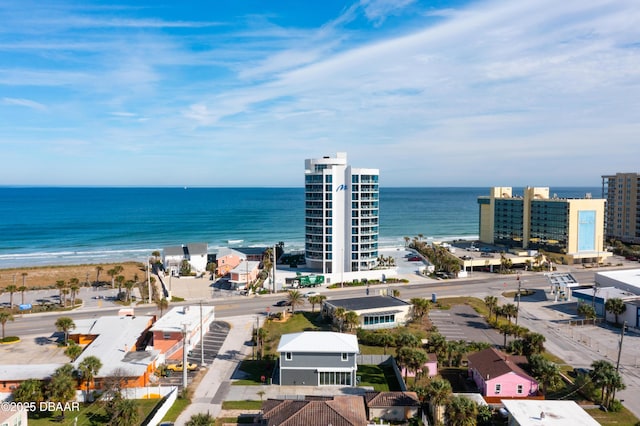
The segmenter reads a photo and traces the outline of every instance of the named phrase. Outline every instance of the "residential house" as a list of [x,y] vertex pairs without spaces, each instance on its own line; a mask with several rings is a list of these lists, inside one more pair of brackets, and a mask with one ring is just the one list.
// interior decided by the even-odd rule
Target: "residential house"
[[[427,353],[428,359],[423,365],[421,373],[425,373],[427,377],[433,377],[437,376],[438,372],[437,365],[437,357],[435,353]],[[401,371],[402,376],[407,377],[415,377],[416,372],[409,370],[402,366]]]
[[192,271],[198,274],[206,271],[208,256],[208,247],[207,243],[189,243],[186,245],[167,247],[163,249],[162,262],[165,270],[172,276],[179,276],[183,261],[188,261]]
[[[7,407],[3,407],[0,411],[0,426],[27,426],[28,422],[27,410],[23,407],[19,407],[7,404]],[[29,403],[28,401],[25,405]]]
[[596,426],[600,424],[581,407],[574,401],[561,400],[503,400],[501,401],[508,413],[507,426],[514,426],[544,425],[565,426],[572,426],[576,425],[585,426]]
[[260,262],[247,260],[242,262],[229,272],[229,282],[234,285],[235,288],[241,290],[246,289],[247,284],[253,283],[257,278],[260,271],[259,266]]
[[216,271],[216,275],[220,277],[226,276],[232,270],[238,266],[242,261],[247,260],[246,255],[234,249],[228,248],[221,248],[218,252],[216,258],[217,267]]
[[159,319],[150,329],[153,335],[153,345],[154,349],[159,350],[163,355],[166,360],[182,360],[183,340],[186,332],[187,342],[187,349],[190,350],[200,341],[200,334],[201,326],[204,334],[208,329],[210,325],[215,319],[214,306],[202,306],[201,310],[199,306],[180,306],[172,309]]
[[360,323],[358,327],[365,329],[372,329],[393,328],[406,325],[411,319],[411,304],[397,298],[390,296],[372,296],[367,297],[325,300],[323,303],[322,312],[324,316],[332,317],[336,309],[340,307],[348,311],[353,311],[358,314]]
[[495,402],[503,398],[528,398],[536,396],[538,392],[538,382],[525,372],[518,364],[527,360],[523,357],[510,356],[494,348],[490,348],[475,353],[468,356],[468,367],[469,375],[474,381],[482,394],[488,402]]
[[308,396],[303,399],[270,399],[264,402],[263,401],[259,424],[267,426],[313,426],[317,425],[350,426],[365,426],[369,424],[367,418],[364,399],[360,396]]
[[367,419],[372,419],[376,418],[388,421],[399,422],[407,421],[412,418],[418,413],[420,405],[420,401],[416,392],[367,392],[364,397],[366,406],[368,411]]
[[277,350],[280,355],[279,372],[279,385],[334,386],[356,386],[357,361],[356,355],[360,352],[356,335],[323,331],[307,331],[303,332],[282,335]]

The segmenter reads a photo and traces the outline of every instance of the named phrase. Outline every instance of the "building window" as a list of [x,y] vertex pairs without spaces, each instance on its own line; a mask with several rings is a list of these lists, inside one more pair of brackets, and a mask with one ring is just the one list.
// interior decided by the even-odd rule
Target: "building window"
[[171,338],[171,334],[167,332],[163,332],[163,339],[167,340]]
[[342,353],[341,356],[342,361],[348,361],[348,353]]
[[288,361],[292,360],[292,353],[290,352],[286,352],[285,355],[285,359]]
[[501,393],[501,384],[496,384],[495,387],[495,393],[496,395]]
[[523,386],[522,384],[518,384],[517,387],[517,394],[523,394]]

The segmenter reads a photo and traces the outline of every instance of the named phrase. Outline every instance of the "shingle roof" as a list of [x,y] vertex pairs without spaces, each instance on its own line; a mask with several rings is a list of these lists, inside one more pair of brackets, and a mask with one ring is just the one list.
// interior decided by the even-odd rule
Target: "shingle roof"
[[358,396],[334,396],[333,399],[293,400],[268,400],[263,403],[262,412],[262,418],[267,426],[325,426],[329,424],[336,426],[363,426],[368,425],[363,397]]
[[323,331],[309,331],[305,332],[293,333],[282,335],[276,352],[318,353],[359,353],[359,349],[357,337],[351,334]]
[[365,395],[366,405],[369,407],[387,407],[410,406],[419,406],[420,402],[416,392],[367,392]]
[[516,360],[520,361],[521,357],[515,358],[507,355],[500,351],[493,348],[489,348],[467,356],[471,368],[475,369],[481,376],[485,380],[492,379],[510,373],[514,373],[534,381],[536,380],[527,374],[523,369],[518,366]]
[[208,244],[206,243],[187,243],[187,248],[189,255],[207,254],[208,250]]

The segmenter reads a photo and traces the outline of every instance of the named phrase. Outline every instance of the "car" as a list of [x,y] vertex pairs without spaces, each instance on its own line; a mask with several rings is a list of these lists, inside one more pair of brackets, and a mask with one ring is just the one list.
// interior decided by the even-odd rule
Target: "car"
[[460,259],[465,260],[472,260],[473,258],[472,256],[464,255],[460,257],[462,258]]
[[411,262],[418,261],[422,261],[422,258],[418,256],[412,256],[408,258],[408,261],[413,261]]
[[573,372],[576,377],[581,376],[585,376],[590,375],[591,371],[590,369],[586,368],[574,368]]
[[[171,364],[167,365],[167,370],[170,370],[176,372],[182,372],[183,370],[183,366],[182,362],[177,364]],[[187,363],[187,371],[194,371],[198,369],[198,365],[193,363]]]
[[282,307],[285,306],[290,306],[291,304],[291,302],[287,300],[281,300],[274,304],[274,306]]
[[314,296],[320,295],[320,293],[313,291],[309,291],[311,292],[304,293],[303,297],[308,298]]

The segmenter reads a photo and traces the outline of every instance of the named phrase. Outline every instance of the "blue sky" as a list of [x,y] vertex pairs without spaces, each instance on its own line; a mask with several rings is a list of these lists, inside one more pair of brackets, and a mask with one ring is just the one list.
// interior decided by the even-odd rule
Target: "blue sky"
[[28,1],[0,0],[0,185],[303,186],[304,159],[347,152],[351,165],[381,169],[381,186],[598,186],[602,174],[640,171],[640,10],[636,0],[421,1],[417,0],[303,1],[218,0],[214,1]]

